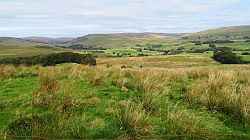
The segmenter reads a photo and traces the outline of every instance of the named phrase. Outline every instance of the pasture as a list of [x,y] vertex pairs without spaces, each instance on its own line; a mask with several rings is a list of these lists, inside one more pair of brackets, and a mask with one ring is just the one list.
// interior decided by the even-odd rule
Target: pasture
[[106,58],[97,58],[97,66],[87,66],[75,64],[62,64],[52,67],[31,66],[33,67],[20,66],[16,67],[8,65],[1,65],[0,70],[0,113],[1,119],[0,124],[1,136],[10,139],[16,138],[19,136],[30,136],[34,138],[51,138],[58,139],[62,138],[73,139],[118,139],[156,138],[171,139],[195,139],[199,138],[210,139],[248,139],[250,132],[249,126],[250,122],[249,114],[250,108],[249,92],[250,90],[250,65],[223,65],[216,62],[211,59],[209,54],[181,54],[177,55],[136,57]]

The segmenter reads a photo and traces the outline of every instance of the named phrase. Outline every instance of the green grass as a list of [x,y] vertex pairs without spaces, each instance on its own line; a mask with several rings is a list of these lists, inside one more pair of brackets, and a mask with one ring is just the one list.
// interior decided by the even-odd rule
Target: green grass
[[[0,130],[4,131],[9,130],[9,135],[31,135],[29,127],[25,130],[20,130],[18,123],[25,121],[28,123],[35,115],[39,116],[35,122],[30,122],[34,125],[31,125],[33,132],[40,136],[52,138],[77,138],[100,139],[152,136],[169,138],[169,135],[191,135],[202,138],[208,137],[212,134],[236,134],[249,135],[250,129],[224,113],[219,111],[210,110],[203,105],[190,103],[186,99],[186,94],[188,91],[188,87],[197,82],[197,76],[190,74],[186,75],[185,70],[189,71],[189,67],[183,70],[177,69],[177,73],[172,69],[161,69],[167,71],[167,75],[151,75],[144,69],[131,69],[126,70],[109,68],[102,68],[95,70],[95,68],[64,64],[55,67],[41,68],[30,68],[28,73],[25,67],[22,71],[16,72],[13,76],[5,78],[0,82],[0,109],[1,120],[0,123]],[[55,77],[46,81],[43,85],[47,85],[47,83],[57,81],[59,88],[52,92],[50,96],[46,91],[39,89],[39,77],[35,74],[39,73]],[[52,101],[45,105],[32,105],[32,95],[35,91],[45,94],[45,101]],[[166,59],[173,61],[188,62],[192,60],[185,57],[174,56]],[[209,66],[214,70],[232,70],[229,65],[219,65],[217,66]],[[157,92],[161,93],[160,97],[151,102],[151,97],[145,93]],[[155,62],[167,58],[162,57],[158,57],[150,60]],[[145,101],[149,105],[146,110],[143,110]],[[169,76],[173,76],[164,82],[160,82]],[[234,139],[234,137],[222,137],[222,139]],[[245,70],[250,66],[240,67],[241,69]],[[194,72],[200,67],[192,67]],[[202,58],[198,57],[199,61],[204,61]],[[126,108],[127,104],[132,104],[131,106]],[[204,78],[201,74],[200,78]]]
[[30,56],[34,56],[43,54],[56,53],[56,52],[69,51],[61,48],[60,48],[49,46],[14,46],[4,45],[0,45],[0,59],[5,58],[21,57]]

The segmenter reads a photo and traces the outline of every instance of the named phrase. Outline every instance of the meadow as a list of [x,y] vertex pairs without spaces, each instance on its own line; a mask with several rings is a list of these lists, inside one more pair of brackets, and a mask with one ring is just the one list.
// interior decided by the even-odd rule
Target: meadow
[[[222,64],[212,59],[213,52],[228,48],[246,61],[250,61],[250,55],[241,55],[250,51],[249,36],[250,26],[238,26],[204,31],[196,33],[180,34],[139,33],[103,34],[92,34],[77,38],[67,42],[55,44],[39,43],[17,38],[0,38],[0,60],[7,58],[27,57],[32,58],[31,56],[46,55],[53,53],[70,52],[85,54],[91,54],[96,61],[96,66],[92,66],[70,63],[44,67],[35,64],[31,66],[0,65],[0,139],[186,139],[232,139],[250,139],[250,64]],[[51,61],[72,62],[77,61],[60,61],[64,58],[75,59],[72,57],[64,57],[51,60],[44,59],[46,63]]]
[[102,58],[97,58],[97,66],[89,66],[74,64],[62,64],[52,67],[31,66],[33,67],[21,66],[16,67],[9,65],[0,65],[0,113],[1,119],[0,123],[1,137],[8,139],[20,138],[27,139],[51,138],[56,139],[64,138],[69,139],[233,139],[248,139],[250,132],[250,91],[250,65],[223,65],[216,62],[210,58],[209,54],[181,54],[177,55],[156,56],[140,57]]

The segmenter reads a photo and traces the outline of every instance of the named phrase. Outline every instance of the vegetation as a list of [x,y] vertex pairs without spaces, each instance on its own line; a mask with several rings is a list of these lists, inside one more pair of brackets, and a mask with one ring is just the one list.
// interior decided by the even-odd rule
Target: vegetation
[[238,56],[234,53],[233,53],[230,51],[218,51],[220,52],[215,52],[212,58],[217,61],[223,64],[243,64],[248,62],[244,61],[242,57]]
[[243,52],[242,55],[250,55],[250,52]]
[[[96,67],[80,65],[66,64],[53,67],[46,67],[34,66],[30,67],[22,66],[15,67],[10,65],[1,65],[0,70],[0,98],[2,101],[0,104],[0,115],[4,116],[0,124],[1,133],[3,137],[12,138],[16,136],[33,136],[34,139],[38,137],[60,139],[60,138],[73,139],[105,139],[124,138],[128,139],[145,138],[177,138],[182,139],[205,138],[210,138],[235,139],[234,134],[243,139],[247,139],[249,132],[249,89],[250,85],[249,72],[249,66],[245,65],[229,66],[209,64],[209,67],[196,67],[201,61],[206,62],[205,58],[194,55],[192,57],[175,55],[177,56],[165,56],[145,57],[145,59],[135,57],[121,58],[98,58]],[[196,64],[190,64],[178,69],[179,63],[169,68],[164,68],[166,64],[170,65],[173,61],[185,64],[191,60]],[[127,69],[119,68],[125,64]],[[138,64],[143,65],[143,67],[137,66]],[[126,63],[122,64],[123,59]],[[160,59],[163,63],[159,64]],[[156,65],[147,65],[152,63]],[[211,60],[207,55],[207,59]]]
[[23,65],[29,66],[34,65],[39,65],[37,64],[44,66],[53,66],[57,64],[66,63],[74,63],[92,65],[96,65],[96,62],[95,57],[89,54],[88,55],[75,53],[69,52],[63,52],[61,53],[57,53],[45,55],[29,57],[8,58],[1,60],[0,59],[0,64],[4,64]]
[[[60,45],[62,49],[48,44],[32,43],[21,39],[9,38],[0,38],[0,114],[1,118],[0,125],[0,138],[7,139],[106,139],[239,139],[249,139],[250,108],[250,66],[246,62],[250,57],[244,53],[249,51],[249,25],[240,27],[230,27],[189,34],[176,34],[172,35],[152,33],[134,34],[123,34],[89,35],[75,39]],[[69,47],[73,48],[73,50],[66,49]],[[81,65],[71,63],[87,64]]]

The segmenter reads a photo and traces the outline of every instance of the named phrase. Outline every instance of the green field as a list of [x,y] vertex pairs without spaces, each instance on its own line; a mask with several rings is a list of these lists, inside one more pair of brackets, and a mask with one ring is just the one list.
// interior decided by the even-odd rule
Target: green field
[[[212,60],[209,55],[191,54],[181,54],[183,55],[163,56],[135,57],[107,58],[98,58],[96,67],[83,66],[74,64],[64,64],[53,67],[26,67],[0,66],[0,76],[1,80],[0,85],[0,117],[1,115],[0,127],[2,135],[11,139],[20,136],[30,136],[48,138],[86,139],[143,138],[161,138],[186,139],[205,138],[212,139],[216,138],[225,139],[235,139],[235,135],[241,139],[247,139],[250,133],[249,124],[249,105],[250,65],[222,65]],[[129,68],[121,69],[122,65],[129,66]]]
[[[68,51],[85,54],[92,53],[96,58],[96,66],[89,66],[77,64],[59,64],[55,66],[43,67],[38,65],[30,67],[26,66],[0,65],[0,139],[185,139],[220,139],[225,140],[250,139],[250,64],[222,64],[212,59],[213,53],[208,44],[195,45],[194,41],[230,40],[234,43],[215,43],[216,47],[230,47],[232,51],[250,62],[250,55],[241,55],[250,50],[250,43],[245,41],[250,32],[250,26],[241,26],[237,27],[229,27],[189,34],[130,33],[126,34],[97,34],[84,36],[62,44],[47,44],[37,43],[15,38],[0,38],[0,59],[20,57],[27,57]],[[78,50],[69,47],[73,45],[77,45],[85,48]],[[195,50],[206,50],[195,54]]]

